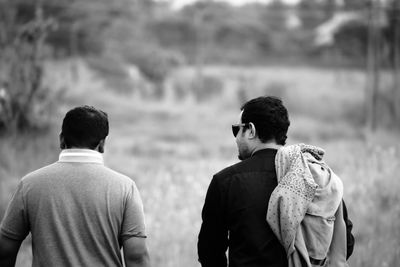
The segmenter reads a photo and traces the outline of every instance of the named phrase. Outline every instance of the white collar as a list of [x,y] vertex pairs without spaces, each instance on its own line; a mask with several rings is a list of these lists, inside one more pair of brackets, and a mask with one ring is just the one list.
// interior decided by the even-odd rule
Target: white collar
[[66,149],[62,150],[59,156],[59,162],[72,162],[89,163],[93,163],[104,164],[104,162],[102,154],[94,150],[88,149]]

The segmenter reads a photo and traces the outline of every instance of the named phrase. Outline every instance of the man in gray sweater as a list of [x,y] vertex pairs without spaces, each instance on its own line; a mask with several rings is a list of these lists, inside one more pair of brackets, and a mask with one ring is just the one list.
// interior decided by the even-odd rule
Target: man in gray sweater
[[[103,160],[104,144],[109,130],[107,114],[100,110],[87,106],[73,108],[65,115],[60,136],[60,144],[62,151],[57,162],[28,174],[19,183],[0,225],[0,267],[14,266],[19,247],[30,231],[32,235],[33,267],[48,266],[109,266],[123,267],[123,260],[126,266],[149,267],[149,257],[147,249],[143,207],[139,192],[134,182],[129,178],[104,166]],[[123,247],[123,258],[120,252]]]

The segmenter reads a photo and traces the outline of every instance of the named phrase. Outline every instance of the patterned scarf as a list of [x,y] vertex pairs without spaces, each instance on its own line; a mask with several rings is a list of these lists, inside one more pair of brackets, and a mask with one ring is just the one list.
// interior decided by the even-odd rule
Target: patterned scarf
[[267,215],[267,220],[271,228],[284,247],[288,256],[289,266],[313,266],[310,261],[310,257],[321,260],[327,257],[333,238],[335,215],[341,203],[343,194],[343,186],[340,180],[322,160],[325,151],[315,146],[300,144],[279,148],[275,160],[278,183],[270,198]]

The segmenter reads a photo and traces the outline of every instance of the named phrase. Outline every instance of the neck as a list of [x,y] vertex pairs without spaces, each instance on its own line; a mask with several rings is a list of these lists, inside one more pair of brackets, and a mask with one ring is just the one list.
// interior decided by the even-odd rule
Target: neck
[[255,147],[252,152],[251,155],[252,155],[256,152],[260,150],[267,149],[275,149],[277,150],[283,146],[275,143],[270,142],[268,143],[261,143],[256,146]]

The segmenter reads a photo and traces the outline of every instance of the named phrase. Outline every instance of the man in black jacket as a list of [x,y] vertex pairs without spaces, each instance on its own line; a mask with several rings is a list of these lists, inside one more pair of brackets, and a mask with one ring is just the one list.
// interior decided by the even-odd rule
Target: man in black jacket
[[[229,247],[229,267],[286,267],[288,263],[285,250],[274,234],[266,221],[266,217],[270,195],[277,185],[277,179],[275,169],[275,156],[278,148],[286,143],[288,128],[290,124],[287,110],[279,99],[272,97],[259,97],[244,104],[241,109],[239,124],[233,125],[232,130],[235,137],[238,149],[240,162],[225,169],[214,175],[208,189],[202,213],[203,221],[199,235],[198,244],[198,250],[199,260],[203,267],[228,267],[226,252]],[[352,239],[351,232],[347,240]],[[349,250],[352,251],[352,243]]]

